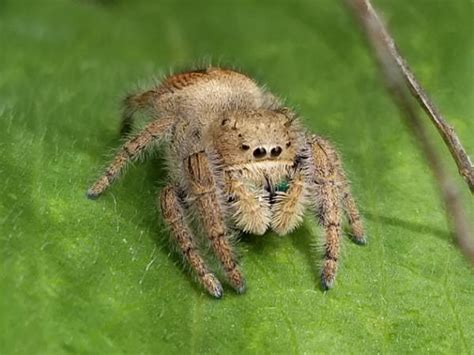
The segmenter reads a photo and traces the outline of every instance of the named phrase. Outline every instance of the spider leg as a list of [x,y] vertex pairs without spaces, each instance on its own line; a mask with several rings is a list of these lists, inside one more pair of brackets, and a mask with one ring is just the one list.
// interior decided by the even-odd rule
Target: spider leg
[[273,206],[272,228],[278,235],[284,235],[294,230],[303,219],[304,209],[304,205],[305,183],[303,175],[301,171],[298,171],[292,180],[288,191],[284,193],[280,193],[276,195],[276,202]]
[[195,239],[185,220],[182,203],[181,203],[173,186],[166,186],[161,192],[159,203],[165,223],[169,226],[171,234],[184,258],[196,275],[199,281],[211,295],[217,298],[221,297],[223,293],[222,287],[219,281],[212,272],[210,272],[208,267],[200,254],[196,244]]
[[366,244],[366,241],[364,229],[359,211],[356,203],[352,195],[349,182],[345,175],[340,158],[338,154],[328,141],[320,137],[317,137],[318,144],[326,153],[329,159],[331,160],[337,175],[337,185],[339,186],[343,207],[349,223],[350,229],[350,234],[354,242],[361,245]]
[[174,118],[161,118],[151,122],[146,126],[136,135],[128,140],[121,148],[118,152],[110,165],[106,169],[104,173],[90,188],[87,192],[87,197],[91,199],[95,199],[107,189],[118,177],[128,163],[136,159],[143,153],[159,141],[172,126],[174,122]]
[[157,90],[153,89],[148,91],[127,95],[123,101],[123,108],[122,119],[120,129],[120,134],[123,136],[128,134],[131,130],[133,126],[134,116],[137,112],[142,111],[152,111],[152,115],[157,113],[153,112],[155,108],[154,103],[157,99],[159,95]]
[[264,196],[259,196],[249,191],[242,181],[241,181],[229,171],[226,175],[226,194],[232,198],[231,209],[232,209],[236,227],[247,233],[250,233],[258,235],[263,235],[267,229],[271,221],[271,214],[269,202]]
[[244,279],[231,246],[230,235],[226,227],[222,208],[218,198],[218,187],[213,173],[211,169],[211,164],[205,152],[204,151],[193,154],[184,160],[184,166],[185,173],[191,193],[195,200],[195,205],[201,219],[203,229],[209,240],[215,254],[222,265],[230,283],[237,292],[241,293],[245,291],[245,284]]
[[361,219],[356,203],[351,193],[348,184],[344,189],[342,201],[349,223],[351,229],[350,233],[352,238],[355,243],[363,245],[367,243],[363,225]]
[[337,171],[337,161],[332,153],[332,150],[327,142],[316,136],[311,136],[311,153],[314,165],[314,172],[313,179],[316,197],[317,197],[317,205],[320,221],[325,230],[324,259],[322,270],[321,279],[322,285],[324,289],[328,289],[332,287],[334,282],[337,270],[340,246],[342,208],[341,204],[339,187],[340,177]]

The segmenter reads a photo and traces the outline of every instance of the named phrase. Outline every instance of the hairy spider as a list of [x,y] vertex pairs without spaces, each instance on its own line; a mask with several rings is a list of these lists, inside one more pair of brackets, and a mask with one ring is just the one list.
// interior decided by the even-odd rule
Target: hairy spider
[[[323,289],[333,287],[338,263],[343,212],[347,215],[353,240],[361,245],[365,243],[364,231],[358,211],[336,151],[327,140],[306,131],[293,111],[282,105],[279,100],[246,75],[233,70],[209,67],[170,76],[158,86],[148,91],[126,97],[121,133],[127,134],[133,126],[135,112],[146,111],[151,115],[152,121],[124,144],[105,172],[86,193],[89,198],[96,198],[117,179],[127,164],[162,142],[165,149],[169,168],[169,184],[163,189],[158,203],[165,222],[180,252],[206,290],[217,299],[223,295],[221,284],[202,256],[198,237],[201,233],[208,241],[223,270],[230,285],[240,294],[245,291],[245,281],[232,245],[237,231],[260,235],[271,229],[282,236],[295,229],[302,221],[305,209],[310,206],[325,230],[324,259],[321,276]],[[198,228],[190,222],[195,216],[198,222]]]

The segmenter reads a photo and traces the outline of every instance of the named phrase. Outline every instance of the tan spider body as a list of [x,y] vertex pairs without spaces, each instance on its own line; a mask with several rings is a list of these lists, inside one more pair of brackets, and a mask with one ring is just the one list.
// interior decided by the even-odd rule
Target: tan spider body
[[[365,243],[363,228],[337,153],[326,140],[318,136],[308,134],[292,111],[285,107],[272,95],[247,76],[235,71],[217,68],[208,68],[174,75],[164,80],[158,88],[126,97],[122,132],[127,133],[133,125],[134,114],[138,111],[147,111],[153,120],[144,129],[125,143],[103,175],[88,191],[88,197],[96,198],[120,175],[126,164],[160,143],[165,147],[169,168],[169,185],[162,190],[159,203],[163,217],[180,252],[203,286],[215,297],[222,297],[222,286],[203,258],[198,247],[201,234],[209,243],[224,271],[230,285],[241,294],[245,289],[244,278],[232,247],[235,230],[261,235],[270,229],[283,236],[301,224],[305,210],[310,206],[325,229],[325,251],[321,277],[324,289],[332,286],[336,274],[343,210],[347,214],[353,238],[358,243]],[[190,220],[196,216],[201,228],[193,229]]]

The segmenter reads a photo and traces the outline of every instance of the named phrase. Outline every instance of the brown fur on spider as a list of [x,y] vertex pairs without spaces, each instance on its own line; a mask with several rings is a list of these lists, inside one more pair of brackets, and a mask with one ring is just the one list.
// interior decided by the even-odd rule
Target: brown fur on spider
[[[236,230],[259,235],[271,230],[282,236],[295,229],[302,221],[305,210],[311,208],[325,230],[324,257],[321,276],[323,289],[333,287],[338,263],[343,212],[347,215],[353,239],[360,244],[365,244],[363,226],[337,153],[328,141],[305,130],[294,113],[250,78],[236,71],[211,67],[206,69],[187,72],[170,76],[154,89],[126,97],[122,133],[127,133],[133,126],[135,112],[146,111],[151,115],[151,122],[124,144],[105,172],[87,192],[88,198],[97,198],[119,177],[126,165],[160,143],[166,148],[170,183],[161,192],[159,203],[164,220],[178,249],[204,288],[215,297],[220,298],[223,293],[221,284],[200,253],[198,236],[207,239],[226,276],[228,282],[239,294],[245,291],[244,277],[232,246]],[[196,216],[201,228],[194,228],[190,221]]]

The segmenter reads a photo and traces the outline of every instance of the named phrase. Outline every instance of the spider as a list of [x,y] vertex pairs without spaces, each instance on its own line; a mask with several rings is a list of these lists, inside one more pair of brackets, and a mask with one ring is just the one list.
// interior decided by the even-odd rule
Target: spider
[[244,277],[233,247],[233,242],[239,232],[261,235],[271,229],[279,235],[286,235],[302,223],[304,211],[309,207],[323,226],[325,235],[324,254],[321,275],[322,288],[326,290],[333,286],[338,264],[341,234],[341,220],[346,213],[352,238],[358,244],[366,244],[362,222],[337,152],[325,138],[307,132],[294,111],[286,107],[272,94],[249,77],[235,70],[210,67],[172,75],[150,90],[127,96],[124,101],[124,111],[121,129],[122,134],[128,134],[134,125],[136,112],[148,112],[152,120],[121,147],[111,164],[87,192],[89,198],[96,199],[120,176],[127,164],[160,145],[164,147],[169,169],[169,184],[162,189],[158,202],[165,224],[169,227],[171,238],[200,283],[213,297],[220,298],[223,294],[222,285],[203,257],[200,246],[206,240],[222,268],[228,283],[239,293],[243,293],[246,287]]

